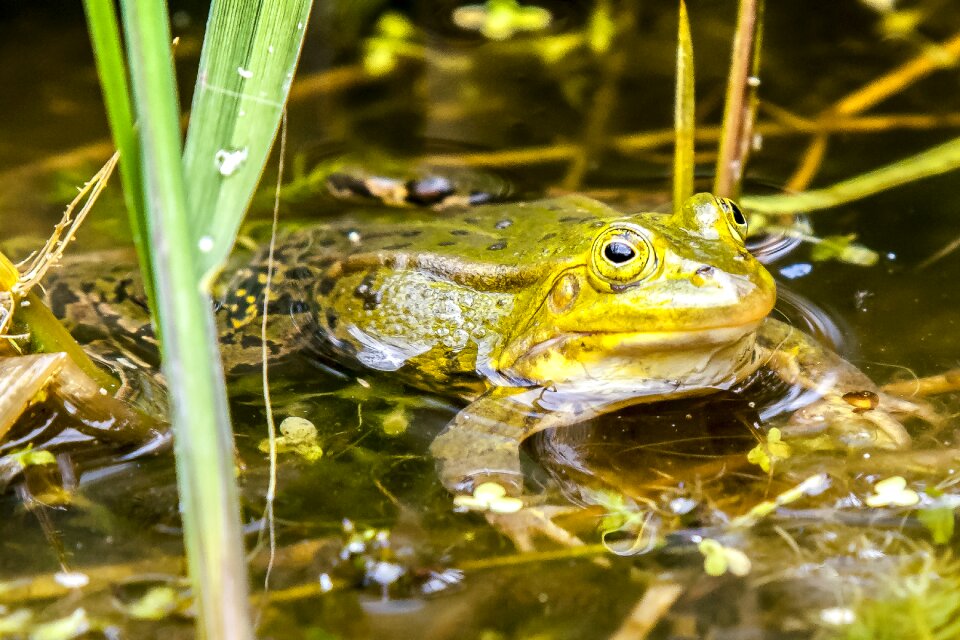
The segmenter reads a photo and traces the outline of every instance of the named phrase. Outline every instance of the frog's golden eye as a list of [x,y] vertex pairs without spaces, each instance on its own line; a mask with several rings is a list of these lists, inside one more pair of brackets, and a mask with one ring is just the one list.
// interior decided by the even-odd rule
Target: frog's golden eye
[[592,259],[595,272],[604,280],[611,284],[622,285],[638,280],[651,272],[656,262],[650,242],[639,230],[625,226],[618,226],[607,229],[599,235],[593,246]]
[[743,212],[735,202],[729,199],[721,197],[716,197],[717,202],[723,212],[728,225],[733,233],[743,241],[747,235],[747,220]]

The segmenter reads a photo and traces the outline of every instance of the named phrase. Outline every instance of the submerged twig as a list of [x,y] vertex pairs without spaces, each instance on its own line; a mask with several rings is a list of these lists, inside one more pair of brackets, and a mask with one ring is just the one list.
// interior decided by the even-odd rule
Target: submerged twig
[[[40,250],[19,264],[21,275],[18,282],[10,289],[18,296],[24,296],[42,279],[49,269],[61,259],[69,243],[74,240],[76,233],[104,189],[119,159],[119,152],[115,152],[111,157],[91,179],[85,183],[74,200],[69,203],[60,221],[56,224],[53,232]],[[73,215],[75,209],[85,198],[86,201],[77,214]]]
[[904,397],[927,396],[960,391],[960,369],[953,369],[940,374],[916,379],[890,383],[883,385],[882,390],[887,393]]
[[[885,132],[900,129],[923,130],[960,127],[960,113],[938,115],[930,114],[894,114],[848,118],[839,118],[822,121],[801,121],[788,124],[781,122],[761,122],[755,128],[755,132],[766,138],[808,135],[822,132],[865,133]],[[466,153],[428,155],[421,158],[424,163],[454,167],[504,167],[567,162],[580,150],[575,144],[560,144]],[[663,128],[611,137],[605,144],[619,153],[627,154],[650,151],[671,145],[675,140],[675,129]],[[721,130],[720,126],[702,126],[695,132],[695,141],[700,142],[717,142],[720,138]]]
[[[870,82],[838,101],[822,112],[817,119],[822,120],[859,114],[901,91],[918,80],[943,67],[943,56],[960,57],[960,34],[956,34],[935,49],[926,49],[918,56]],[[827,140],[820,135],[812,141],[803,155],[798,169],[787,182],[787,190],[798,191],[805,189],[814,178],[822,160]]]
[[684,592],[684,588],[676,582],[657,581],[648,586],[643,595],[614,634],[610,636],[611,640],[644,640],[663,617]]

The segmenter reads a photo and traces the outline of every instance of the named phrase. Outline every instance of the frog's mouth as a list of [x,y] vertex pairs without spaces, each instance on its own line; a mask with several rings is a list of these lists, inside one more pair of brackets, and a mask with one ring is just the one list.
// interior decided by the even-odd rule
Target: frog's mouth
[[761,321],[753,321],[739,325],[686,331],[652,332],[591,332],[562,334],[535,345],[507,368],[507,375],[536,384],[591,385],[597,386],[608,385],[636,389],[638,395],[665,396],[683,395],[699,390],[728,388],[754,371],[759,365],[755,347],[755,333]]

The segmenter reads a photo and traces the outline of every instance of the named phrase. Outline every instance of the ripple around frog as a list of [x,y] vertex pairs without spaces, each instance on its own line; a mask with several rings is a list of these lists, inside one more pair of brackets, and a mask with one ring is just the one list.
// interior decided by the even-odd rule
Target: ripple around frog
[[[626,521],[602,533],[604,542],[615,554],[630,555],[650,551],[654,540],[665,534],[684,535],[684,514],[675,509],[676,500],[689,500],[688,492],[702,483],[742,485],[744,479],[722,479],[738,468],[752,473],[759,470],[746,462],[746,453],[764,439],[764,430],[820,397],[801,386],[787,384],[762,370],[733,389],[699,397],[636,405],[567,428],[546,430],[534,436],[528,446],[541,468],[569,502],[589,506],[611,501],[610,495],[619,494],[613,501],[626,510]],[[816,336],[825,343],[841,351],[847,342],[838,320],[799,294],[781,287],[776,312],[792,325]],[[737,495],[738,489],[730,487],[715,491],[716,495]]]

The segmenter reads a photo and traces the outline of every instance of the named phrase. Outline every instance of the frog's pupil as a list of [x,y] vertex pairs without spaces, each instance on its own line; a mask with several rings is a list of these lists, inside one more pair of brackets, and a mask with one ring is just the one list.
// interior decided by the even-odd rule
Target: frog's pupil
[[746,225],[746,220],[744,215],[740,209],[736,204],[731,202],[730,205],[732,209],[735,222],[739,225]]
[[615,241],[608,243],[604,249],[604,256],[611,262],[615,264],[622,264],[628,262],[636,255],[634,250],[629,244],[622,242]]

